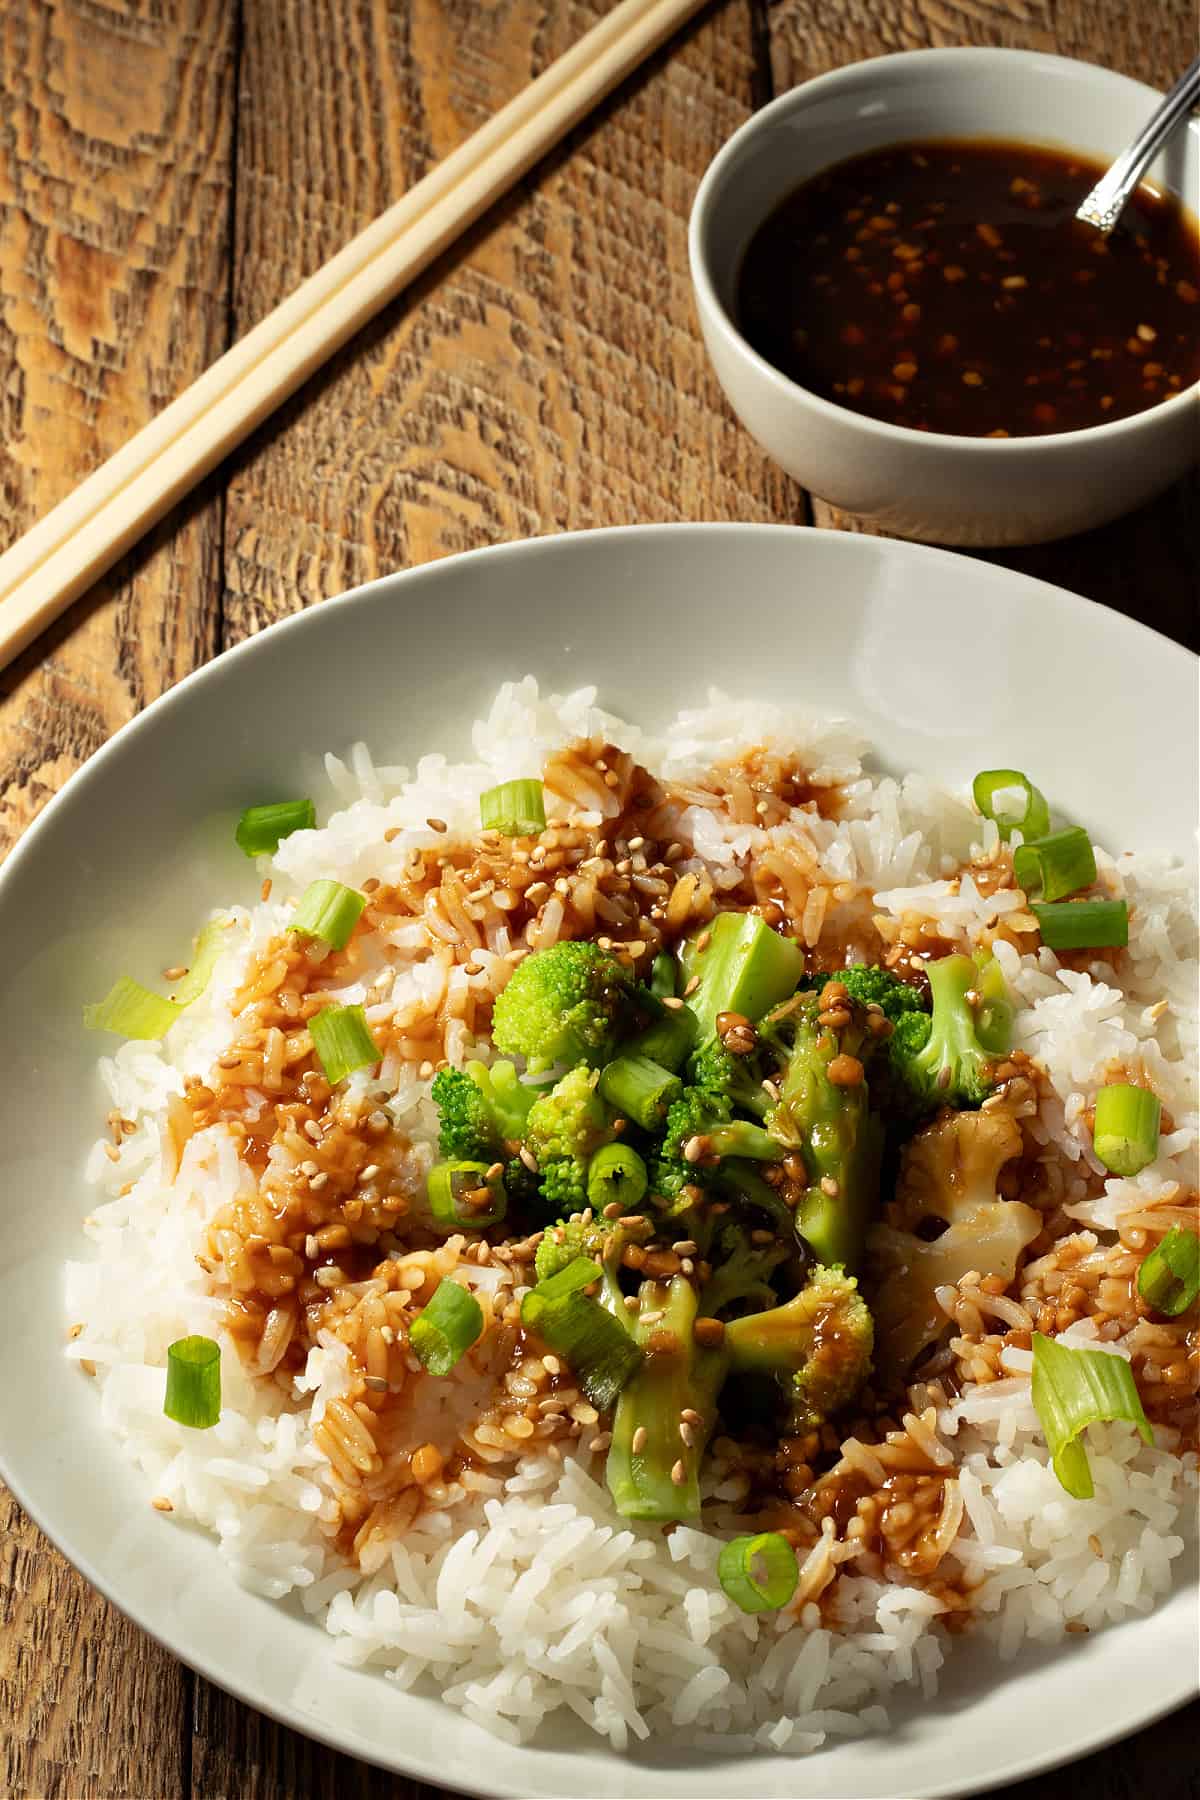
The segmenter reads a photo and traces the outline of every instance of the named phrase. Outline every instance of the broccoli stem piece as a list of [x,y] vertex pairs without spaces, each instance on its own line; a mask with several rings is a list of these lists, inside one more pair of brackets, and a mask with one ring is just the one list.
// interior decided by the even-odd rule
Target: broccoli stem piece
[[599,1091],[616,1113],[626,1116],[647,1131],[654,1131],[661,1127],[671,1103],[682,1093],[682,1083],[677,1075],[645,1056],[625,1054],[607,1064],[600,1075]]
[[[669,1283],[645,1282],[640,1290],[641,1314],[650,1316],[651,1324],[635,1323],[634,1336],[645,1357],[619,1397],[613,1422],[613,1439],[607,1462],[605,1479],[622,1516],[665,1522],[694,1518],[700,1512],[699,1467],[715,1418],[717,1396],[729,1363],[722,1350],[704,1348],[695,1341],[693,1328],[697,1313],[697,1292],[685,1276],[675,1276]],[[689,1409],[701,1417],[698,1425],[682,1420],[682,1414]],[[681,1436],[681,1422],[691,1443]]]
[[[860,1257],[868,1224],[878,1204],[883,1135],[879,1121],[870,1113],[868,1091],[861,1064],[844,1046],[862,1047],[857,1025],[848,1036],[820,1025],[815,1009],[810,1006],[797,1014],[791,1053],[782,1078],[780,1102],[768,1118],[772,1132],[801,1151],[810,1182],[795,1211],[795,1225],[820,1263],[853,1267]],[[831,1078],[831,1067],[841,1080]]]
[[682,947],[681,959],[686,988],[694,978],[699,984],[686,1000],[698,1023],[701,1043],[715,1034],[718,1015],[734,1011],[753,1021],[793,993],[804,974],[804,954],[793,941],[783,938],[754,913],[724,912],[690,935]]
[[744,1120],[736,1119],[728,1123],[716,1125],[705,1134],[703,1140],[707,1151],[720,1157],[730,1156],[758,1161],[779,1161],[786,1153],[785,1146],[775,1137],[759,1126]]
[[686,1006],[675,1009],[664,1009],[661,1016],[627,1044],[624,1051],[625,1056],[644,1057],[673,1072],[678,1072],[693,1049],[698,1028],[695,1016]]

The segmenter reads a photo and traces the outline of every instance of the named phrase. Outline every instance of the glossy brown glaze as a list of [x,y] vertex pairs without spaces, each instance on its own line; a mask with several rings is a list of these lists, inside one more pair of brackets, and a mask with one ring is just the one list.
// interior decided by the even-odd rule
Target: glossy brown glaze
[[801,386],[850,409],[915,429],[974,436],[1028,436],[1084,428],[1142,411],[1200,378],[1200,238],[1178,205],[1143,186],[1131,200],[1119,230],[1107,241],[1072,215],[1102,169],[1085,157],[1010,142],[901,143],[839,164],[798,188],[777,207],[751,239],[739,280],[738,323],[755,350]]

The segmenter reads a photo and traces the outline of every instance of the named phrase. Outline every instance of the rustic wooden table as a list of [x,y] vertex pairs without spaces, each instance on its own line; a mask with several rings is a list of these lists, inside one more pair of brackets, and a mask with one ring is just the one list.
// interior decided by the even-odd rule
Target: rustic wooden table
[[[853,59],[926,44],[984,43],[1058,50],[1166,85],[1193,52],[1193,0],[724,0],[649,64],[70,614],[0,679],[0,853],[78,765],[132,715],[197,664],[283,615],[386,571],[504,538],[638,520],[741,518],[849,526],[771,467],[733,421],[708,370],[690,303],[685,246],[687,208],[707,160],[756,105],[808,76]],[[2,0],[0,15],[0,406],[3,429],[0,543],[11,541],[321,262],[579,35],[603,7],[579,0]],[[270,1800],[299,1796],[433,1796],[281,1729],[185,1669],[96,1595],[0,1490],[0,1796]],[[1195,482],[1101,533],[1000,558],[1196,641]],[[1184,1794],[1200,1715],[1196,1707],[1064,1772],[1007,1789],[1008,1800]]]

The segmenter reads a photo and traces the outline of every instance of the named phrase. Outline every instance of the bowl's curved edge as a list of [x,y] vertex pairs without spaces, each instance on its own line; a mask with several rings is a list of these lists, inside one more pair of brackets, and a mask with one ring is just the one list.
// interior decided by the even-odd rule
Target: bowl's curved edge
[[[466,561],[531,554],[545,556],[568,555],[574,541],[680,534],[765,535],[798,541],[819,539],[825,549],[836,543],[847,559],[893,557],[927,566],[930,558],[974,571],[1001,586],[1014,582],[1041,590],[1071,611],[1082,628],[1097,604],[1058,586],[936,547],[786,525],[678,522],[666,524],[611,527],[485,546],[440,561],[385,575],[281,620],[188,675],[132,719],[74,773],[28,829],[0,868],[0,895],[10,875],[33,853],[67,793],[75,794],[103,769],[111,749],[143,733],[178,696],[218,679],[230,660],[253,658],[282,633],[299,634],[329,607],[366,607],[384,600],[399,587],[452,579],[454,569]],[[446,1770],[431,1761],[401,1754],[381,1759],[378,1748],[349,1731],[333,1732],[295,1707],[279,1703],[267,1693],[229,1686],[212,1659],[191,1656],[169,1633],[150,1628],[120,1597],[90,1558],[73,1556],[42,1523],[37,1502],[24,1491],[19,1472],[10,1469],[0,1443],[0,1475],[21,1507],[99,1593],[170,1653],[227,1692],[275,1720],[336,1750],[393,1770],[448,1786]],[[1183,1673],[1157,1706],[1134,1721],[1083,1732],[1042,1755],[1016,1751],[1008,1762],[988,1771],[989,1786],[1053,1769],[1112,1743],[1187,1703],[1197,1689],[1193,1678]],[[1197,664],[1191,652],[1140,622],[1101,606],[1119,631],[1129,634],[1131,647],[1145,639],[1183,664]],[[528,1789],[501,1781],[489,1770],[487,1787],[475,1789],[501,1800],[522,1800]],[[980,1791],[977,1785],[935,1783],[922,1791],[930,1800],[946,1800]]]

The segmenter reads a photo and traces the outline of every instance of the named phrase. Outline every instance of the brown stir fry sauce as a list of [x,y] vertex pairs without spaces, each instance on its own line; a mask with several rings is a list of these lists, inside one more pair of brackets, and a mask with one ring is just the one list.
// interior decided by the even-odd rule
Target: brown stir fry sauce
[[1027,436],[1085,428],[1142,411],[1200,379],[1200,237],[1177,203],[1143,187],[1132,197],[1117,233],[1107,240],[1072,216],[1102,168],[1087,158],[1012,142],[904,143],[840,163],[793,191],[759,228],[749,245],[739,279],[737,319],[749,342],[763,357],[806,389],[852,410],[919,430],[975,436]]

